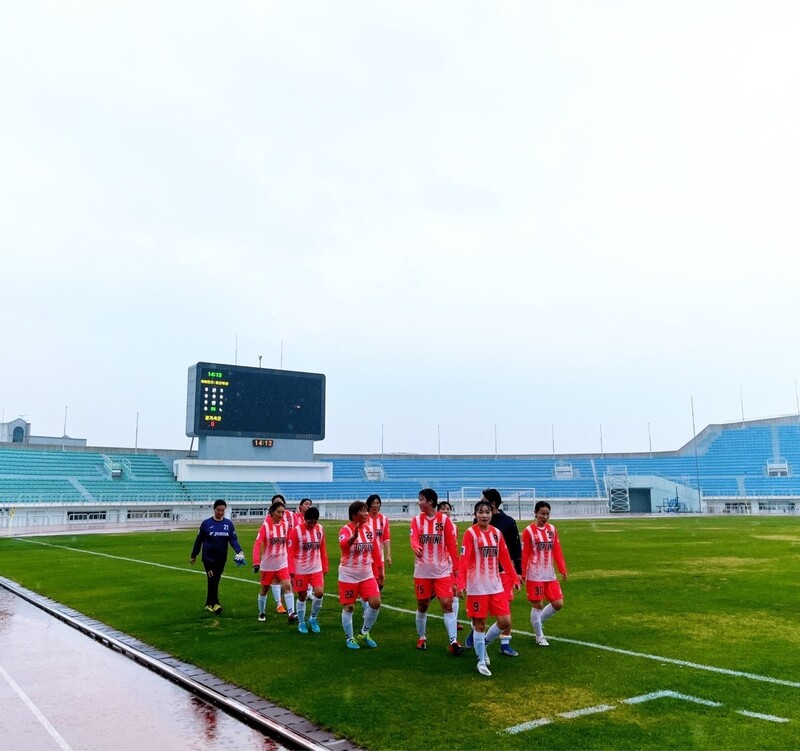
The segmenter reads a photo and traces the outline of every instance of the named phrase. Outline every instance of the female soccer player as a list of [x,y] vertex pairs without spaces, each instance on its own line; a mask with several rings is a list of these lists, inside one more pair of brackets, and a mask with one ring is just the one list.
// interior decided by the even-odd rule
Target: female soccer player
[[[522,542],[522,568],[526,583],[527,596],[532,605],[530,618],[535,635],[536,643],[540,646],[550,646],[543,633],[543,623],[563,607],[563,594],[554,570],[554,562],[563,580],[567,580],[567,569],[556,529],[549,521],[551,510],[550,504],[545,501],[538,501],[535,506],[535,521],[524,530]],[[544,599],[548,600],[547,606],[543,607]]]
[[[299,633],[308,633],[309,628],[314,633],[319,633],[318,615],[322,605],[324,590],[324,576],[328,571],[328,561],[324,531],[319,523],[319,509],[309,505],[305,510],[303,524],[296,524],[289,533],[288,548],[290,567],[293,573],[293,586],[297,601],[298,629]],[[308,626],[306,622],[306,602],[310,589],[312,593],[312,604]]]
[[238,565],[244,565],[244,554],[238,541],[233,522],[225,517],[226,501],[218,498],[213,504],[213,517],[203,520],[190,555],[190,564],[195,566],[196,558],[202,547],[202,562],[207,575],[207,594],[205,610],[219,615],[222,611],[218,596],[219,583],[223,573],[227,559],[227,549],[229,544],[236,552],[235,560]]
[[285,505],[277,499],[271,505],[256,538],[253,549],[254,573],[260,573],[261,588],[258,597],[258,621],[266,621],[265,613],[268,593],[270,585],[279,584],[287,605],[289,623],[295,623],[298,619],[294,611],[294,595],[291,590],[289,566],[287,551],[287,541],[289,530],[288,520],[284,519]]
[[369,518],[369,522],[372,528],[376,538],[379,543],[379,551],[384,562],[384,573],[386,567],[392,567],[391,544],[391,535],[389,521],[385,514],[381,513],[382,500],[378,494],[372,494],[367,498],[366,503]]
[[[506,590],[519,591],[519,578],[514,570],[507,546],[500,531],[490,525],[492,514],[491,504],[483,499],[475,504],[474,511],[477,523],[465,531],[462,541],[462,553],[458,568],[459,596],[466,596],[467,611],[472,619],[474,646],[478,660],[477,669],[482,675],[491,676],[487,651],[487,645],[500,635],[502,631],[511,627],[511,614]],[[486,620],[488,615],[496,615],[496,621],[486,633]]]
[[450,518],[437,510],[439,496],[432,488],[425,488],[419,491],[418,502],[420,513],[411,520],[410,531],[411,548],[414,553],[414,583],[417,601],[417,609],[415,619],[418,637],[416,649],[427,650],[426,631],[429,605],[433,597],[438,598],[443,612],[443,618],[449,641],[449,653],[460,656],[465,650],[457,640],[457,617],[453,611],[454,587],[453,574],[458,565],[457,532]]
[[[383,583],[384,573],[377,542],[368,521],[367,505],[362,501],[355,501],[349,505],[349,523],[340,529],[338,538],[341,554],[338,576],[339,599],[342,606],[342,624],[346,639],[346,646],[351,649],[359,649],[362,645],[372,649],[378,646],[371,636],[369,631],[377,619],[381,604],[380,587]],[[354,604],[357,599],[366,600],[367,604],[364,610],[362,630],[354,639],[353,626],[353,616]],[[377,579],[373,572],[373,567],[377,568]]]
[[[452,506],[448,500],[443,500],[438,502],[438,510],[446,516],[452,519]],[[458,616],[460,605],[460,599],[458,596],[454,596],[452,605],[457,624],[457,630],[459,631],[463,630],[462,624],[458,622]],[[455,575],[453,578],[453,585],[454,589],[457,588],[457,583]],[[456,528],[456,533],[458,533],[457,526]]]

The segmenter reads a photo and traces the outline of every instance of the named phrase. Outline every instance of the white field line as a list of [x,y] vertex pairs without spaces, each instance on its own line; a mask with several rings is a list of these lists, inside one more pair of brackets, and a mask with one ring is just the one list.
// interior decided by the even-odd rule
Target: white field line
[[[662,690],[621,700],[622,704],[635,705],[663,698],[672,698],[711,707],[723,707],[722,703],[669,690]],[[556,716],[568,719],[573,719],[587,715],[601,713],[615,709],[616,705],[607,705],[604,704],[561,713]],[[544,717],[506,728],[504,732],[511,734],[516,734],[553,723],[550,717]],[[780,723],[790,722],[789,719],[742,710],[737,710],[737,713],[753,718]]]
[[[596,643],[562,637],[548,635],[548,640],[561,642],[659,662],[755,681],[795,688],[800,688],[800,682],[718,667],[672,658],[613,647]],[[29,538],[16,538],[18,542],[34,544],[134,563],[189,573],[206,574],[203,570],[193,570],[182,567],[146,561],[49,543]],[[383,604],[382,608],[412,615],[416,611]],[[224,579],[247,583],[251,582],[238,577],[223,575]],[[533,637],[534,633],[513,629],[514,633],[524,636]],[[430,617],[442,617],[429,612]],[[329,597],[338,597],[338,594],[328,594]],[[258,580],[252,580],[252,584],[259,584]],[[467,620],[462,622],[468,624]]]
[[6,670],[0,665],[0,674],[5,679],[8,684],[25,704],[59,747],[63,751],[72,751],[71,747],[58,732],[34,703]]
[[643,695],[622,700],[623,703],[630,704],[637,704],[662,698],[673,698],[708,706],[717,707],[723,706],[721,703],[675,692],[670,690],[663,690]]
[[505,732],[512,734],[516,734],[543,726],[548,725],[552,723],[552,719],[546,717],[526,722],[505,729]]
[[614,705],[601,704],[590,707],[559,713],[558,716],[567,719],[572,719],[588,715],[600,713],[612,710],[617,707]]
[[739,714],[750,717],[764,720],[779,723],[785,723],[791,721],[788,719],[766,714],[758,713],[745,710],[736,710]]

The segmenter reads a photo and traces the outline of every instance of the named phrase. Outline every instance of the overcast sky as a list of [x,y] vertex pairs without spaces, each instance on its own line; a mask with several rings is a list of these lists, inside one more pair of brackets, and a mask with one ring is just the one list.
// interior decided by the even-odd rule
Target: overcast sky
[[640,451],[676,449],[692,437],[692,398],[697,430],[709,423],[796,413],[800,167],[800,5],[796,2],[302,2],[26,2],[0,5],[0,221],[2,328],[0,407],[5,422],[24,414],[34,434],[59,436],[66,432],[100,446],[133,446],[138,412],[138,447],[184,448],[187,368],[203,361],[311,371],[327,375],[327,438],[315,446],[321,452],[536,453],[600,451]]

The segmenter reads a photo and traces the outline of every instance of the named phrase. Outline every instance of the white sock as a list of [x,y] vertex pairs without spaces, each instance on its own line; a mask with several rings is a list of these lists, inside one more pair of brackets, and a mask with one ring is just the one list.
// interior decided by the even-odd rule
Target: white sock
[[458,617],[460,601],[458,597],[454,597],[453,600],[453,612],[457,621]]
[[291,592],[287,592],[283,595],[286,606],[288,612],[294,612],[295,608],[295,595]]
[[363,633],[369,632],[376,621],[379,613],[379,609],[374,609],[368,603],[364,613],[364,618],[362,632]]
[[451,612],[452,613],[444,613],[443,618],[444,622],[450,642],[456,641],[457,627],[456,614]]
[[421,612],[417,609],[415,617],[416,627],[419,639],[426,637],[427,616],[427,612]]
[[306,601],[298,599],[296,605],[296,612],[300,621],[304,621],[306,612]]
[[321,597],[317,598],[316,596],[313,596],[312,599],[311,618],[316,618],[322,606],[323,598]]
[[511,640],[511,635],[501,634],[500,640],[502,645],[509,645]]
[[485,642],[487,646],[494,641],[501,633],[501,629],[498,627],[497,623],[493,623],[489,630],[485,634]]
[[548,603],[545,607],[541,612],[541,621],[542,623],[546,621],[554,615],[557,611],[553,608],[551,604]]
[[345,610],[342,610],[342,623],[343,629],[347,638],[353,638],[353,613]]
[[271,587],[272,594],[275,601],[278,606],[281,602],[281,584],[272,584]]
[[258,609],[259,613],[264,613],[266,608],[267,600],[267,595],[259,595],[257,599],[258,601]]
[[531,612],[530,616],[531,624],[537,637],[541,637],[543,634],[543,630],[541,620],[541,611],[536,608],[531,608]]
[[486,634],[483,632],[474,631],[473,639],[474,641],[474,648],[478,662],[485,662],[486,650],[486,644],[485,640]]

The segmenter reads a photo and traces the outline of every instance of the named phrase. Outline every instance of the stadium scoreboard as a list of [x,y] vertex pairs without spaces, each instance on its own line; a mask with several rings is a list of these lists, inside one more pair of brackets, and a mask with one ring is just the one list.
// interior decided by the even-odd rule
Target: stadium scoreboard
[[325,435],[325,376],[321,374],[200,362],[189,367],[188,382],[186,435],[198,437],[207,436],[252,437],[254,446],[270,447],[274,438],[309,440],[323,440]]

